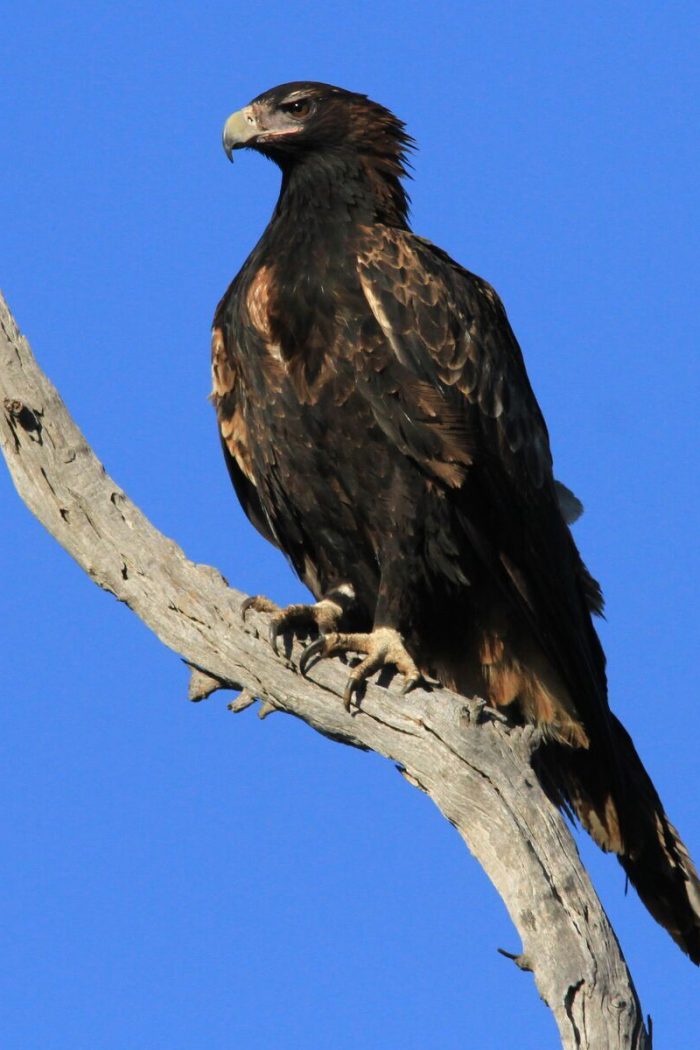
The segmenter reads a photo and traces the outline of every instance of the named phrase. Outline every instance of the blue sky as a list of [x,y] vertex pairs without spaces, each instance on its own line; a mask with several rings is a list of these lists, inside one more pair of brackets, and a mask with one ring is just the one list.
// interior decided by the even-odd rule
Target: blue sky
[[[697,545],[698,253],[697,7],[681,3],[356,3],[351,10],[322,4],[156,4],[22,3],[3,15],[3,262],[0,284],[40,360],[108,469],[149,516],[196,560],[217,565],[236,586],[287,601],[304,593],[281,558],[253,532],[236,505],[219,452],[208,394],[209,324],[216,302],[262,231],[275,200],[279,175],[264,159],[244,153],[229,167],[219,144],[225,116],[268,87],[291,79],[316,78],[367,92],[402,115],[418,142],[412,193],[414,227],[495,285],[506,304],[550,428],[558,473],[587,504],[575,533],[589,566],[605,587],[608,620],[600,627],[609,658],[611,703],[631,732],[675,823],[700,861],[697,683],[699,554]],[[556,1046],[556,1029],[532,984],[495,950],[518,950],[518,939],[495,892],[450,827],[385,761],[333,745],[287,717],[229,716],[223,699],[190,706],[184,668],[124,608],[94,587],[21,506],[5,472],[0,470],[3,703],[0,784],[3,818],[1,1043],[12,1050],[104,1050],[326,1047],[480,1048]],[[580,836],[581,850],[617,931],[660,1048],[700,1045],[699,975],[625,888],[621,869]]]

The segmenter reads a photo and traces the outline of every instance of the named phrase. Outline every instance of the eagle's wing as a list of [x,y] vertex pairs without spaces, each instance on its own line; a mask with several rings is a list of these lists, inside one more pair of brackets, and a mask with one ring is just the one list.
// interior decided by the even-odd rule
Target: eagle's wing
[[587,609],[601,605],[600,592],[584,568],[559,505],[546,426],[525,371],[522,355],[499,298],[487,283],[458,266],[445,252],[403,230],[376,227],[367,230],[358,255],[357,269],[364,296],[383,338],[360,340],[353,358],[358,389],[370,402],[376,421],[404,454],[411,456],[428,476],[445,487],[463,529],[463,540],[486,566],[494,582],[531,629],[545,653],[567,682],[584,720],[604,730],[606,701],[604,658]]
[[[511,476],[513,484],[525,490],[552,486],[552,462],[546,425],[527,378],[522,355],[498,296],[486,282],[456,265],[448,255],[426,241],[398,229],[376,227],[367,235],[358,259],[358,271],[364,295],[398,368],[393,368],[385,356],[381,372],[387,380],[401,378],[404,388],[402,408],[433,396],[425,405],[424,416],[427,427],[445,435],[441,444],[444,463],[470,465],[475,454],[498,455],[500,464]],[[379,369],[377,360],[366,363],[366,378]],[[454,485],[458,487],[465,472],[456,467]]]
[[[279,490],[277,464],[267,456],[270,444],[265,434],[266,416],[247,411],[247,399],[256,398],[263,404],[270,395],[265,388],[249,389],[242,380],[241,362],[265,354],[265,345],[260,334],[252,323],[242,294],[240,275],[230,286],[217,307],[212,332],[212,401],[216,410],[219,433],[225,459],[234,488],[246,515],[263,537],[283,552],[307,586],[319,596],[319,568],[309,543],[303,514],[291,512]],[[260,484],[268,485],[267,492],[261,492]],[[276,363],[268,354],[268,363]],[[280,515],[278,507],[284,507],[284,513]]]
[[249,520],[264,537],[275,546],[279,546],[261,502],[254,477],[249,435],[243,412],[240,387],[232,354],[226,344],[226,328],[216,322],[212,332],[212,401],[216,410],[218,427],[226,464],[238,498]]

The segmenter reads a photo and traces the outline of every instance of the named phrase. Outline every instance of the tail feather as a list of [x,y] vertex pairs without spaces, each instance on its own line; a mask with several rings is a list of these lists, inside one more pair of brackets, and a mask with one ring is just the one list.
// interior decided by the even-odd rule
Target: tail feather
[[637,753],[629,734],[615,717],[611,715],[611,728],[616,755],[615,772],[597,755],[595,745],[589,750],[573,749],[560,745],[547,745],[540,754],[546,781],[553,788],[557,801],[571,809],[601,848],[615,853],[640,898],[651,914],[668,932],[695,964],[700,965],[700,880],[686,847],[666,815],[656,790]]

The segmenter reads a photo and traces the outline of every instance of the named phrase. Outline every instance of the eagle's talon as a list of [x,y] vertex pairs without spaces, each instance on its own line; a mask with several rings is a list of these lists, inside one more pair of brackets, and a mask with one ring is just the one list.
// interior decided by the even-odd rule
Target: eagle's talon
[[405,695],[420,684],[422,680],[421,675],[406,677],[400,694]]
[[299,659],[299,670],[301,674],[305,676],[309,664],[315,657],[324,655],[323,651],[326,644],[326,637],[321,635],[305,647]]
[[278,638],[281,632],[281,625],[278,619],[274,618],[270,623],[268,630],[268,639],[275,655],[279,655],[278,647],[277,644]]
[[366,685],[368,678],[376,669],[376,657],[371,657],[363,661],[356,666],[348,677],[344,691],[343,697],[344,707],[347,712],[350,713],[353,702],[356,699],[356,705],[359,709],[359,701]]
[[361,682],[352,675],[347,680],[343,695],[343,705],[346,711],[350,714],[353,698],[355,693],[359,692]]

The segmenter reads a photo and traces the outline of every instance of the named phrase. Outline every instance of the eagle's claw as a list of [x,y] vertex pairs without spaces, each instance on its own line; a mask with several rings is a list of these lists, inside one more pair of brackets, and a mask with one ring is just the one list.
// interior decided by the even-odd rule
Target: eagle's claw
[[241,615],[244,620],[249,609],[272,614],[268,629],[269,642],[275,654],[279,655],[278,640],[288,634],[296,634],[303,637],[317,633],[323,634],[337,630],[344,609],[331,597],[326,597],[313,604],[293,604],[283,608],[262,595],[246,598],[241,605]]
[[316,656],[325,656],[324,650],[326,642],[326,636],[321,635],[304,648],[299,660],[299,669],[302,675],[306,675],[306,671],[309,664]]
[[270,644],[276,656],[279,655],[277,644],[279,635],[283,633],[283,629],[277,616],[274,616],[270,623],[268,631],[268,636]]
[[344,690],[343,699],[346,710],[350,710],[354,698],[371,675],[385,666],[394,666],[405,677],[402,693],[406,693],[421,681],[420,671],[405,647],[400,633],[392,628],[382,627],[374,629],[371,633],[342,634],[334,632],[322,635],[303,650],[299,665],[300,671],[305,674],[310,662],[316,657],[321,659],[342,653],[353,652],[366,654],[364,659],[351,671]]
[[282,608],[261,595],[247,598],[241,605],[242,618],[250,610],[272,614],[268,630],[269,643],[278,656],[278,640],[290,632],[303,635],[318,631],[318,636],[305,647],[299,659],[299,671],[305,676],[312,661],[346,653],[361,653],[365,658],[350,672],[343,694],[344,707],[348,710],[365,682],[376,672],[387,666],[394,666],[404,679],[402,694],[406,693],[422,680],[419,669],[405,647],[401,634],[393,628],[379,627],[368,633],[339,633],[338,628],[344,609],[331,595],[313,604],[295,604]]

